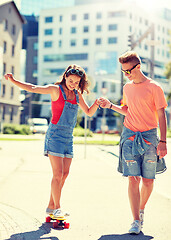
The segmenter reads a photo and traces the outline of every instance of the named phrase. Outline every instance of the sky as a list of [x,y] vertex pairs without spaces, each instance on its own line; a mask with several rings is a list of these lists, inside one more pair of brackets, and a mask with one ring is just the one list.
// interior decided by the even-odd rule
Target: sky
[[143,6],[146,7],[147,7],[147,6],[151,8],[151,9],[155,8],[159,9],[157,8],[169,8],[171,11],[171,0],[136,0],[137,2],[138,3]]

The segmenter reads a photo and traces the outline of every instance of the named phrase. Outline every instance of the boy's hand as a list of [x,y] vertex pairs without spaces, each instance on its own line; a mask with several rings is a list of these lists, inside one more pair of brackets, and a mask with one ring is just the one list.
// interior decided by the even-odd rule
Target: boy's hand
[[160,159],[164,157],[167,153],[167,149],[166,144],[167,143],[159,142],[157,149],[157,156],[158,154]]
[[108,99],[101,97],[98,99],[98,105],[99,103],[100,107],[105,108],[110,108],[111,104],[111,103]]
[[4,75],[5,79],[8,80],[8,78],[13,79],[14,79],[13,76],[13,74],[9,73],[8,73]]

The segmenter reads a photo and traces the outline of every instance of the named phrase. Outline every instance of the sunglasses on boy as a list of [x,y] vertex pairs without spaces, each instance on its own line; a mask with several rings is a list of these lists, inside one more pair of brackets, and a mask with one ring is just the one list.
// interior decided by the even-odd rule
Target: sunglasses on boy
[[122,72],[127,74],[131,74],[131,72],[136,66],[140,64],[141,63],[138,63],[131,68],[132,69],[126,70],[121,69]]
[[66,73],[67,78],[70,72],[70,74],[75,74],[81,77],[83,77],[84,73],[84,72],[77,69],[71,69],[73,68],[69,69]]

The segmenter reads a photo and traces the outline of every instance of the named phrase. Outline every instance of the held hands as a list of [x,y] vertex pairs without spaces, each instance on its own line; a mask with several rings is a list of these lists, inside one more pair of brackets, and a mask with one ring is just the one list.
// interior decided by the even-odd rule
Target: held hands
[[111,102],[107,99],[103,97],[101,97],[97,99],[96,102],[100,107],[105,108],[110,108],[111,104]]
[[13,74],[9,73],[8,73],[4,75],[4,77],[6,80],[10,79],[8,80],[13,80],[14,78],[13,79]]

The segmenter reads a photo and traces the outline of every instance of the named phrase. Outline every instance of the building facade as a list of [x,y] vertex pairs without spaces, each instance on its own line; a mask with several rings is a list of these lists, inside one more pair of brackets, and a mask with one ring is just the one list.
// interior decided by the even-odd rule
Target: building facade
[[20,99],[19,101],[20,92],[19,88],[15,86],[8,81],[4,79],[3,75],[8,72],[10,72],[14,74],[16,78],[20,79],[20,53],[22,45],[22,26],[25,21],[23,17],[20,14],[14,2],[7,2],[9,3],[0,4],[0,43],[1,53],[0,60],[1,68],[0,81],[1,85],[0,100],[0,123],[20,123]]
[[[168,85],[164,75],[165,65],[170,59],[170,55],[168,45],[171,39],[169,32],[171,28],[171,19],[167,16],[157,14],[152,16],[147,12],[134,4],[131,5],[126,2],[122,1],[116,1],[94,4],[77,5],[73,7],[68,7],[42,10],[40,14],[39,23],[39,42],[38,65],[38,83],[42,85],[56,82],[69,64],[74,63],[81,65],[86,71],[92,82],[92,88],[94,95],[90,99],[90,104],[95,97],[104,96],[115,102],[122,98],[122,82],[121,67],[118,61],[119,55],[130,49],[128,43],[129,35],[136,43],[134,49],[140,56],[142,60],[142,70],[148,77],[152,76],[155,80]],[[50,110],[50,97],[44,94],[41,99],[45,102],[49,102],[49,106],[43,105],[41,111],[41,117],[48,117]],[[100,127],[100,122],[96,124],[96,128]],[[168,88],[166,87],[165,93],[167,94]],[[152,32],[151,28],[152,24],[154,27]]]

